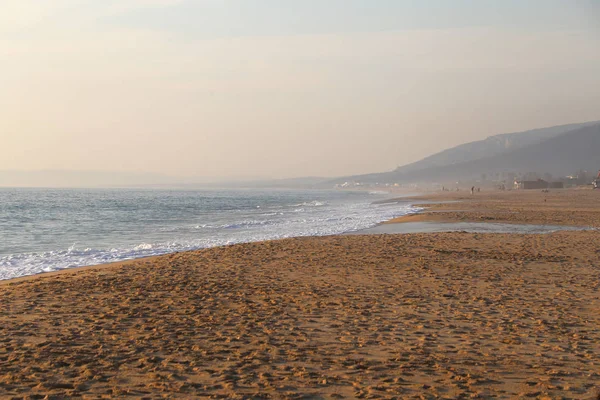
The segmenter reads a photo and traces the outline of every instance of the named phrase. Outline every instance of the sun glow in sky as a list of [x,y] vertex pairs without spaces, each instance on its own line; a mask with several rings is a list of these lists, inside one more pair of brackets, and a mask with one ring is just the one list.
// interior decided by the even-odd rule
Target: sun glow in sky
[[0,170],[30,170],[45,169],[155,172],[174,176],[227,178],[258,177],[331,176],[389,170],[448,147],[494,134],[561,124],[600,119],[600,3],[574,0],[487,1],[319,0],[0,0]]

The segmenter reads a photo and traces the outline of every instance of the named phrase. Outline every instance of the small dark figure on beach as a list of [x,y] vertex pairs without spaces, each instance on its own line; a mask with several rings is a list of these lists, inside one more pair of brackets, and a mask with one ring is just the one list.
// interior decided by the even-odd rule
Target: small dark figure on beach
[[473,196],[475,189],[474,185],[471,189],[471,193]]

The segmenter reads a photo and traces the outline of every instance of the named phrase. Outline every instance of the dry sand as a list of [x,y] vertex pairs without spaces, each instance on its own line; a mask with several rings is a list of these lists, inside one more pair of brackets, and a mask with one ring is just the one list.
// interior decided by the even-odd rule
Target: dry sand
[[[74,270],[0,283],[0,398],[10,398],[208,398],[595,398],[600,381],[600,233],[593,231],[529,235],[447,233],[306,238],[240,245],[172,255],[108,266]],[[553,217],[552,223],[575,221],[597,224],[600,219],[600,194],[589,191],[562,191],[540,206],[535,193],[480,194],[469,214],[506,219],[506,209],[515,211],[508,220],[531,222]]]
[[546,193],[539,190],[513,191],[495,191],[476,193],[472,195],[468,191],[454,192],[440,192],[413,199],[423,201],[431,201],[431,204],[421,204],[427,210],[420,214],[391,220],[390,223],[403,222],[440,221],[457,222],[494,222],[528,224],[563,225],[593,227],[600,227],[600,190],[584,189],[572,189],[568,190],[551,190]]

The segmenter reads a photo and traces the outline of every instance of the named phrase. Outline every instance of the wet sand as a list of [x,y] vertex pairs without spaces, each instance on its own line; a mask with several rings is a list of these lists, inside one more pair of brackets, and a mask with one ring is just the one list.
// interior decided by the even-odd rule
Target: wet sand
[[565,225],[537,225],[499,222],[473,222],[457,221],[453,222],[441,220],[435,221],[427,220],[426,216],[419,216],[423,221],[395,223],[383,223],[371,228],[365,229],[358,232],[348,233],[349,235],[362,234],[397,234],[420,233],[456,232],[487,233],[540,234],[564,231],[598,230],[596,228],[571,226]]
[[[454,233],[343,236],[292,239],[239,245],[177,254],[105,266],[76,269],[0,283],[0,398],[301,398],[594,398],[600,386],[600,233],[592,230],[539,235]],[[509,222],[535,223],[554,216],[553,225],[580,221],[592,226],[600,221],[600,193],[589,191],[564,191],[549,194],[544,205],[537,206],[541,193],[481,193],[463,214],[453,211],[443,216],[448,220],[461,215],[506,218],[505,210],[513,210]]]

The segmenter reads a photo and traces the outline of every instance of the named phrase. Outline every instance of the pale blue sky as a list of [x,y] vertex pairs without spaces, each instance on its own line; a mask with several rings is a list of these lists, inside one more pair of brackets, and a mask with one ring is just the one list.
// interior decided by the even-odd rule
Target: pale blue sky
[[215,0],[187,0],[171,5],[133,10],[108,20],[118,24],[170,31],[198,37],[309,34],[364,32],[376,32],[386,30],[426,29],[439,29],[487,26],[532,29],[563,29],[598,24],[598,3],[590,0],[432,0]]
[[341,175],[391,169],[456,144],[495,134],[600,118],[600,2],[589,0],[446,0],[417,1],[391,0],[0,0],[0,141],[0,169],[110,169],[208,177],[279,177],[313,175]]
[[[22,34],[39,32],[52,25],[65,28],[91,29],[138,28],[177,33],[189,39],[240,36],[321,34],[331,33],[376,32],[390,30],[463,28],[468,27],[486,27],[559,30],[564,29],[583,29],[598,30],[600,26],[600,2],[595,0],[411,0],[128,0],[0,0],[0,7],[4,6],[3,28],[13,34],[18,33]],[[21,26],[17,22],[9,23],[17,12],[16,20],[31,18],[31,23]]]

